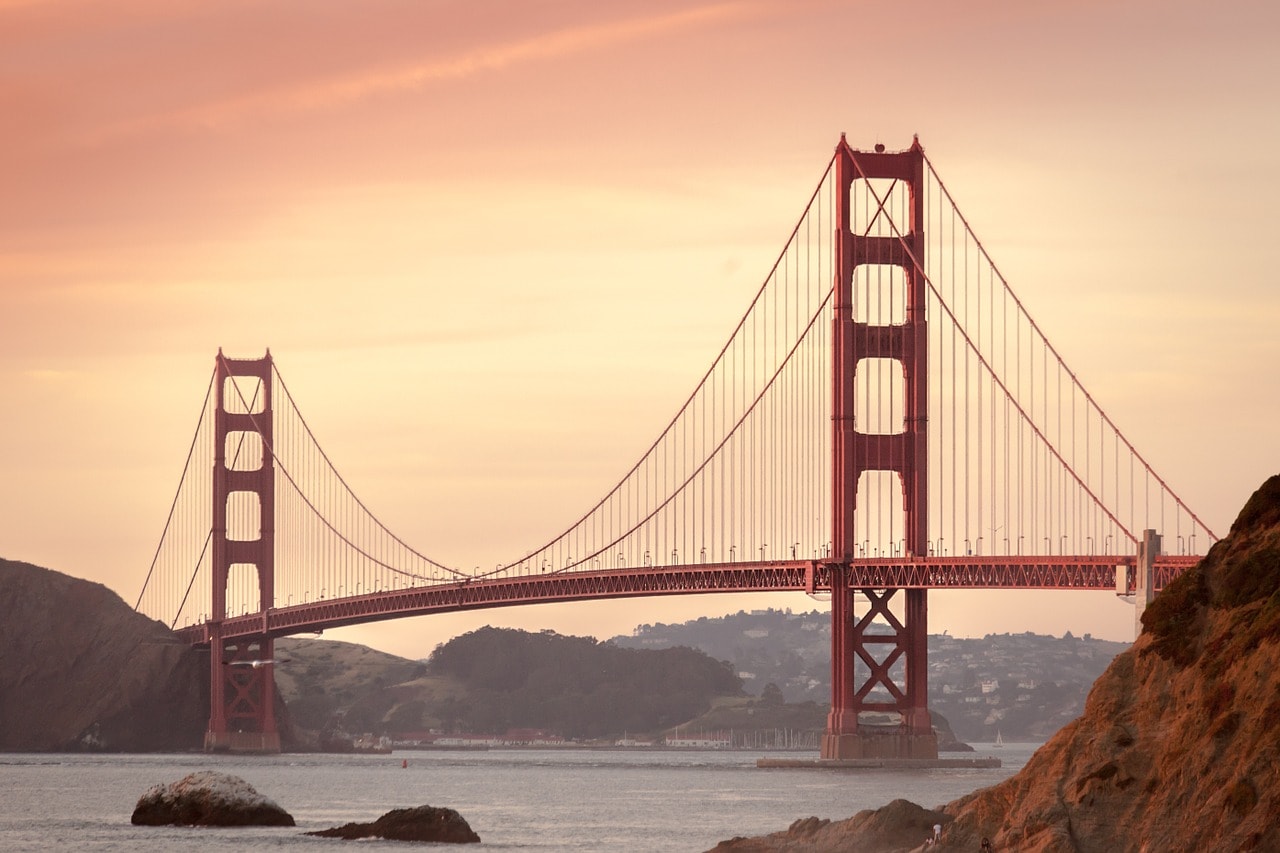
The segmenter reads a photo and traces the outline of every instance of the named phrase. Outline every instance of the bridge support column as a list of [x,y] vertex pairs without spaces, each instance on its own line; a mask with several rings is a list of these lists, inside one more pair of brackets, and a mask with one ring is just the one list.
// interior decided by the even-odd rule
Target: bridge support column
[[273,369],[270,354],[259,360],[227,359],[219,350],[215,371],[216,397],[214,439],[212,554],[212,613],[210,621],[210,719],[205,741],[207,751],[280,752],[280,741],[274,709],[273,640],[268,636],[223,640],[222,624],[227,616],[227,591],[234,569],[242,574],[252,572],[256,575],[259,609],[264,612],[274,605],[274,484],[272,382]]
[[[216,705],[211,694],[211,723],[205,739],[205,751],[224,751],[248,753],[280,753],[280,739],[276,724],[274,701],[275,695],[273,656],[273,639],[256,637],[222,642],[212,647],[222,649],[220,672],[213,680],[221,694]],[[214,717],[220,717],[219,725],[215,725]]]
[[[924,273],[924,158],[918,142],[903,152],[854,152],[842,138],[836,152],[836,214],[833,340],[832,653],[832,706],[821,751],[822,758],[937,758],[937,744],[927,708],[927,592],[923,589],[855,589],[851,576],[857,532],[855,516],[859,478],[867,471],[897,472],[903,499],[903,556],[928,555],[927,367],[926,284]],[[893,359],[900,364],[904,378],[903,423],[899,431],[868,433],[857,428],[857,365],[865,359]],[[884,324],[867,323],[856,316],[853,294],[854,269],[862,265],[900,268],[905,294],[905,322]],[[888,235],[870,236],[870,222],[854,229],[851,203],[853,182],[866,181],[870,193],[889,193],[893,185],[905,184],[909,194],[908,221]],[[854,609],[855,593],[867,599],[868,611],[859,618]],[[884,195],[869,200],[877,218],[885,211]],[[878,192],[872,181],[882,182]]]
[[1156,558],[1161,554],[1162,536],[1151,528],[1143,531],[1143,538],[1138,544],[1134,583],[1135,587],[1134,603],[1135,607],[1135,638],[1141,634],[1142,628],[1141,618],[1146,607],[1153,600],[1155,592],[1154,567]]
[[[833,700],[822,744],[822,759],[883,758],[935,759],[938,755],[936,738],[927,707],[927,602],[925,589],[855,589],[849,586],[846,569],[837,583],[833,572],[832,653]],[[854,606],[855,595],[864,597],[868,603],[867,611],[859,616]],[[876,622],[890,627],[891,633],[872,632],[868,629]],[[901,617],[890,608],[896,598],[904,603]],[[901,663],[903,677],[895,677],[894,669]],[[871,697],[878,688],[879,699]]]

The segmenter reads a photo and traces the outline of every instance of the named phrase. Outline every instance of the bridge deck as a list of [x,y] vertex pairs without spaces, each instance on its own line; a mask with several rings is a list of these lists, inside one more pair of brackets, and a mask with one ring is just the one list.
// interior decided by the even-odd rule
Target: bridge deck
[[[563,573],[452,582],[279,607],[226,619],[220,627],[223,639],[247,636],[285,636],[396,618],[506,606],[644,596],[734,592],[828,591],[833,564],[821,560],[718,563]],[[1097,590],[1115,592],[1117,567],[1129,569],[1129,588],[1132,592],[1133,556],[968,557],[892,558],[853,560],[849,565],[855,587],[868,588]],[[1197,556],[1165,556],[1156,559],[1155,586],[1158,590],[1201,558]],[[177,634],[193,645],[209,644],[213,627],[206,623],[180,629]]]

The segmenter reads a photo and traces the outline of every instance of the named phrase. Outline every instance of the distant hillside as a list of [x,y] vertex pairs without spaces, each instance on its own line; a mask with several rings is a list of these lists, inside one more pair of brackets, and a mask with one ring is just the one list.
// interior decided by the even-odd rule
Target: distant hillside
[[208,657],[185,645],[163,625],[133,611],[120,597],[104,586],[22,562],[0,559],[0,751],[146,751],[200,749],[208,719]]
[[347,643],[290,638],[277,642],[277,654],[289,661],[277,668],[279,685],[297,725],[314,731],[339,730],[352,734],[387,734],[430,730],[501,734],[516,728],[540,729],[571,739],[612,738],[629,733],[657,733],[708,712],[716,698],[741,696],[741,683],[729,665],[687,647],[649,651],[622,648],[587,638],[486,627],[456,638],[437,648],[427,662],[414,662]]
[[[960,740],[993,741],[998,730],[1006,740],[1043,740],[1083,712],[1084,700],[1091,685],[1129,644],[1068,635],[1061,638],[1027,633],[991,635],[975,640],[932,634],[929,639],[929,706],[945,715]],[[758,695],[770,682],[779,686],[788,702],[830,701],[830,614],[823,612],[796,613],[769,609],[674,624],[640,625],[632,635],[615,637],[610,642],[629,648],[657,649],[687,645],[733,663],[748,692]]]
[[276,640],[275,655],[284,662],[275,668],[276,686],[287,705],[294,723],[300,728],[318,733],[331,729],[343,729],[356,732],[370,732],[383,727],[384,718],[395,704],[395,692],[387,689],[418,679],[426,673],[426,663],[404,659],[357,644],[329,640],[291,637]]

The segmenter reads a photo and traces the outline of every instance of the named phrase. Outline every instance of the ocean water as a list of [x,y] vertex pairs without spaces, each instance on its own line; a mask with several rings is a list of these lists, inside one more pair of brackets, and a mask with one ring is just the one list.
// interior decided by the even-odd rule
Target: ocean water
[[[392,808],[428,805],[456,808],[483,840],[463,849],[515,851],[705,851],[724,838],[783,830],[795,819],[812,815],[838,820],[901,797],[932,807],[1006,778],[1026,763],[1037,744],[1007,744],[1001,749],[976,744],[977,755],[995,755],[1004,761],[1000,769],[867,770],[759,769],[754,761],[765,753],[732,751],[554,750],[493,750],[485,752],[401,751],[388,755],[315,755],[239,756],[193,754],[93,755],[0,753],[0,851],[269,850],[319,850],[346,842],[308,837],[301,832],[374,819]],[[240,776],[292,814],[299,827],[216,829],[132,826],[130,816],[139,796],[153,784],[172,782],[197,769],[212,769]],[[378,849],[423,848],[419,845],[381,842]]]

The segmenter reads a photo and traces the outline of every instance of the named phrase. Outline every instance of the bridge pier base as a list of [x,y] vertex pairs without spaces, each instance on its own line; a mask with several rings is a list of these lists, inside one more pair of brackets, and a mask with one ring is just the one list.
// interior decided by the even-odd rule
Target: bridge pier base
[[820,754],[822,759],[844,760],[851,759],[917,759],[930,760],[938,758],[937,736],[931,732],[925,734],[912,732],[902,727],[887,727],[863,726],[855,734],[824,734]]
[[215,640],[210,647],[216,652],[211,655],[211,714],[204,744],[206,752],[265,753],[280,753],[281,745],[276,720],[274,670],[274,641],[269,637],[255,637],[228,641]]
[[262,732],[207,732],[205,739],[205,752],[225,752],[241,754],[277,754],[281,752],[281,746],[279,734],[275,732],[266,733]]
[[[924,589],[852,589],[847,567],[835,567],[832,573],[832,706],[820,751],[821,759],[937,759],[938,747],[927,706],[927,601]],[[860,617],[854,609],[854,595],[865,597],[869,606]],[[905,602],[897,614],[891,606],[900,593]]]

